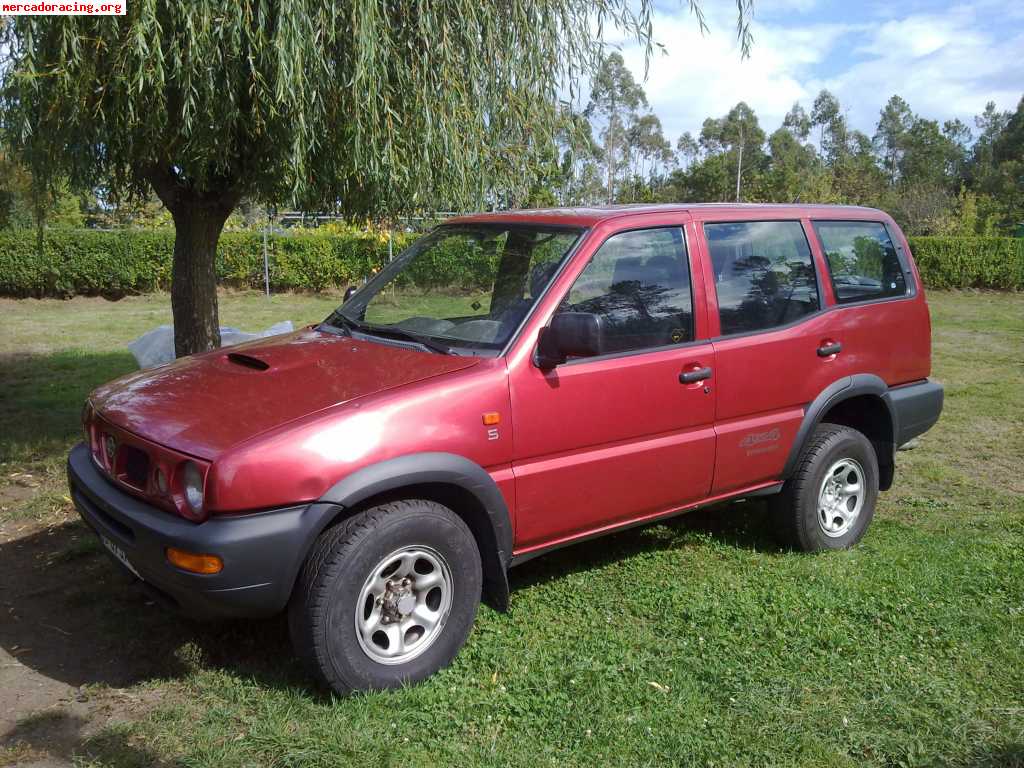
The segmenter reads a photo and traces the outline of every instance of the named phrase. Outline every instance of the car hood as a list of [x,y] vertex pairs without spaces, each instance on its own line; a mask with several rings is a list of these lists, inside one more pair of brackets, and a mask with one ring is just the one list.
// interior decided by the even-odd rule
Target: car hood
[[230,447],[270,429],[334,405],[475,365],[480,359],[439,354],[341,336],[309,328],[289,334],[258,340],[181,359],[159,367],[130,374],[94,390],[90,399],[97,412],[105,420],[139,436],[187,454],[211,460]]

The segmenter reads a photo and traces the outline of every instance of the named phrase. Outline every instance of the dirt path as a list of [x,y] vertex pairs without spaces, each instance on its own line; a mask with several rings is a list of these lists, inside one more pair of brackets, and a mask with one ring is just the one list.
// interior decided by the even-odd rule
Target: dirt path
[[[171,622],[168,616],[154,609],[139,591],[126,587],[126,580],[105,562],[85,526],[70,516],[49,525],[11,521],[0,522],[0,764],[51,766],[71,765],[72,755],[81,753],[98,731],[113,723],[136,718],[158,703],[163,694],[155,690],[132,688],[134,684],[174,670],[160,655],[140,652],[138,624]],[[122,630],[132,626],[132,637],[125,638]],[[121,620],[129,614],[134,618],[130,623]]]
[[93,535],[70,507],[56,510],[41,523],[0,518],[0,765],[65,766],[90,755],[110,764],[149,765],[163,764],[164,758],[126,740],[121,729],[109,729],[110,724],[140,719],[154,707],[174,704],[181,691],[179,683],[197,664],[227,668],[270,684],[293,684],[307,678],[282,678],[282,659],[291,659],[285,621],[281,617],[260,621],[193,623],[155,604],[106,555]]

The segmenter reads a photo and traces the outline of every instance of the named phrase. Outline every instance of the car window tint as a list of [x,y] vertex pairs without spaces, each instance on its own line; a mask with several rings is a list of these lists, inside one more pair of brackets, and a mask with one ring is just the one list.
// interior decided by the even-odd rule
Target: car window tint
[[827,261],[837,302],[842,303],[907,295],[907,286],[903,269],[894,246],[883,224],[876,222],[850,221],[817,221],[814,225]]
[[758,331],[786,324],[818,310],[820,305],[817,283],[809,246],[801,223],[796,221],[707,223],[704,227],[714,272],[722,335]]
[[625,232],[612,236],[602,245],[572,287],[559,311],[588,312],[601,316],[604,335],[603,348],[608,354],[687,342],[694,338],[690,274],[683,232],[679,227]]

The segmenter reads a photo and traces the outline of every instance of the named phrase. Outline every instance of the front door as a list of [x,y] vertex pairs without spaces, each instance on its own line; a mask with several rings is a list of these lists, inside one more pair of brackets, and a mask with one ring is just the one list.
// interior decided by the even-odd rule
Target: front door
[[516,551],[520,553],[665,512],[704,498],[709,492],[714,462],[714,353],[711,343],[699,340],[693,296],[703,303],[702,283],[693,281],[683,225],[617,233],[604,240],[556,310],[599,314],[605,331],[601,356],[573,359],[546,372],[529,363],[513,370],[510,383],[514,424],[514,472],[516,485]]

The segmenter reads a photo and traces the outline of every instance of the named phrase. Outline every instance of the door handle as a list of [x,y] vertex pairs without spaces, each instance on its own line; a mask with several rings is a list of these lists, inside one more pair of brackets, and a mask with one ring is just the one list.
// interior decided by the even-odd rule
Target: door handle
[[828,357],[840,353],[842,349],[842,344],[838,342],[827,342],[817,348],[817,355],[820,357]]
[[683,384],[689,384],[699,382],[711,378],[712,374],[712,369],[708,367],[699,368],[679,373],[679,382]]

